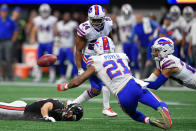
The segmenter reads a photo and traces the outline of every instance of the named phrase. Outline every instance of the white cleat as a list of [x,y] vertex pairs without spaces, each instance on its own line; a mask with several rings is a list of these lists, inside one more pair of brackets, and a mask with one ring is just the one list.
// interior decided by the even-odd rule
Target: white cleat
[[107,109],[104,108],[102,111],[102,114],[107,116],[110,117],[116,117],[118,114],[113,111],[111,107]]

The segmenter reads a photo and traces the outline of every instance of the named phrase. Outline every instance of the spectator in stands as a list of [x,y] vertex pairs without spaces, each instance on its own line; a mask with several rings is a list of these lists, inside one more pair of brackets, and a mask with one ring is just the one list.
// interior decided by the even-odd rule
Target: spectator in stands
[[137,14],[136,15],[136,20],[137,24],[133,27],[129,40],[130,39],[131,42],[133,42],[135,36],[137,36],[138,40],[139,47],[141,59],[140,60],[140,78],[146,78],[143,75],[145,65],[146,61],[146,50],[148,46],[148,45],[152,39],[152,35],[154,31],[159,25],[159,24],[149,18],[145,17],[140,13],[139,13]]
[[21,9],[20,7],[16,7],[13,9],[12,16],[13,17],[11,17],[14,22],[15,20],[16,25],[17,23],[18,29],[18,36],[16,42],[14,44],[14,50],[13,48],[14,57],[15,61],[21,63],[22,61],[22,45],[25,41],[26,39],[25,35],[26,35],[25,33],[26,21],[20,18],[20,14],[22,10]]
[[[2,5],[0,8],[0,70],[2,70],[2,63],[3,55],[5,55],[6,65],[7,63],[6,70],[7,68],[6,74],[9,81],[13,81],[14,79],[13,75],[12,62],[12,51],[13,43],[16,41],[18,32],[17,30],[17,26],[15,22],[8,16],[8,9],[7,5]],[[0,77],[2,77],[1,75]]]

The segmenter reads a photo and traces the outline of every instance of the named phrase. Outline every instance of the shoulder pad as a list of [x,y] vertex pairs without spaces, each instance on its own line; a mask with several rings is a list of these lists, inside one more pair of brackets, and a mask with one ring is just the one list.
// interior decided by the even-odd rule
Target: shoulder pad
[[171,58],[167,56],[168,57],[163,58],[163,61],[162,59],[160,63],[161,69],[164,69],[169,68],[167,69],[177,67],[176,64],[175,60],[174,60]]
[[77,30],[77,34],[82,37],[85,37],[90,28],[90,26],[88,22],[83,22],[85,23],[81,23],[78,27]]

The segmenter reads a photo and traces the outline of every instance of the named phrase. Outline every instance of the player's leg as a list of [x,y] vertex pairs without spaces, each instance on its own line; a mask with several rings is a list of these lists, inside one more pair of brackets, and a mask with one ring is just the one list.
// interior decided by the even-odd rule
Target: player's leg
[[144,123],[147,123],[146,117],[147,118],[143,113],[136,110],[138,104],[138,100],[139,96],[142,92],[142,91],[139,85],[137,84],[136,84],[134,80],[130,80],[126,85],[117,95],[119,103],[123,111],[127,114],[133,119],[136,121]]
[[10,116],[18,117],[22,117],[26,106],[27,104],[26,102],[22,101],[15,101],[11,103],[0,102],[0,113],[1,115]]
[[64,62],[66,57],[65,54],[65,48],[60,48],[59,51],[58,59],[59,61],[59,69],[60,79],[56,82],[57,84],[62,83],[66,81],[65,76],[65,66]]
[[[55,82],[56,74],[55,65],[53,65],[50,67],[49,74],[49,78],[48,82],[50,83],[54,83]],[[53,52],[53,42],[49,42],[51,43],[47,43],[46,51],[48,51],[48,54],[53,54],[52,50]]]
[[110,117],[116,117],[118,114],[112,110],[112,108],[110,106],[110,92],[108,88],[104,85],[102,88],[103,98],[103,107],[104,107],[102,111],[103,114]]
[[158,111],[163,119],[164,120],[158,120],[152,117],[150,118],[150,122],[151,124],[156,126],[160,128],[166,129],[170,129],[172,126],[172,121],[170,117],[167,104],[163,102],[153,93],[147,89],[143,89],[143,91],[141,95],[140,94],[139,102],[143,103],[144,104],[149,106]]
[[77,69],[74,59],[74,55],[72,49],[73,48],[67,48],[66,51],[66,56],[67,58],[71,63],[73,67],[72,71],[73,73],[72,72],[73,76],[77,76]]
[[[36,82],[40,82],[42,77],[42,71],[41,67],[39,67],[36,63],[33,68],[33,72],[34,76],[35,77],[33,81]],[[42,55],[43,57],[44,51],[44,44],[41,44],[41,42],[38,46],[37,54],[38,60]]]

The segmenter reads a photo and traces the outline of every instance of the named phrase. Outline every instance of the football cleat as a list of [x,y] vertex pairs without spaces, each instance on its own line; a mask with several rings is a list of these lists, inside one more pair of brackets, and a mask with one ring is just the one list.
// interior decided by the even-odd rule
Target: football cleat
[[164,121],[165,126],[168,130],[169,129],[172,127],[172,121],[170,116],[169,113],[168,109],[166,107],[160,108],[162,107],[158,107],[158,110],[157,110],[160,114],[162,117]]
[[166,129],[164,122],[161,120],[157,120],[156,118],[152,117],[150,117],[150,124],[153,126],[155,126],[162,129]]
[[107,116],[110,117],[116,117],[118,114],[113,111],[112,108],[105,109],[105,107],[102,111],[102,114]]

